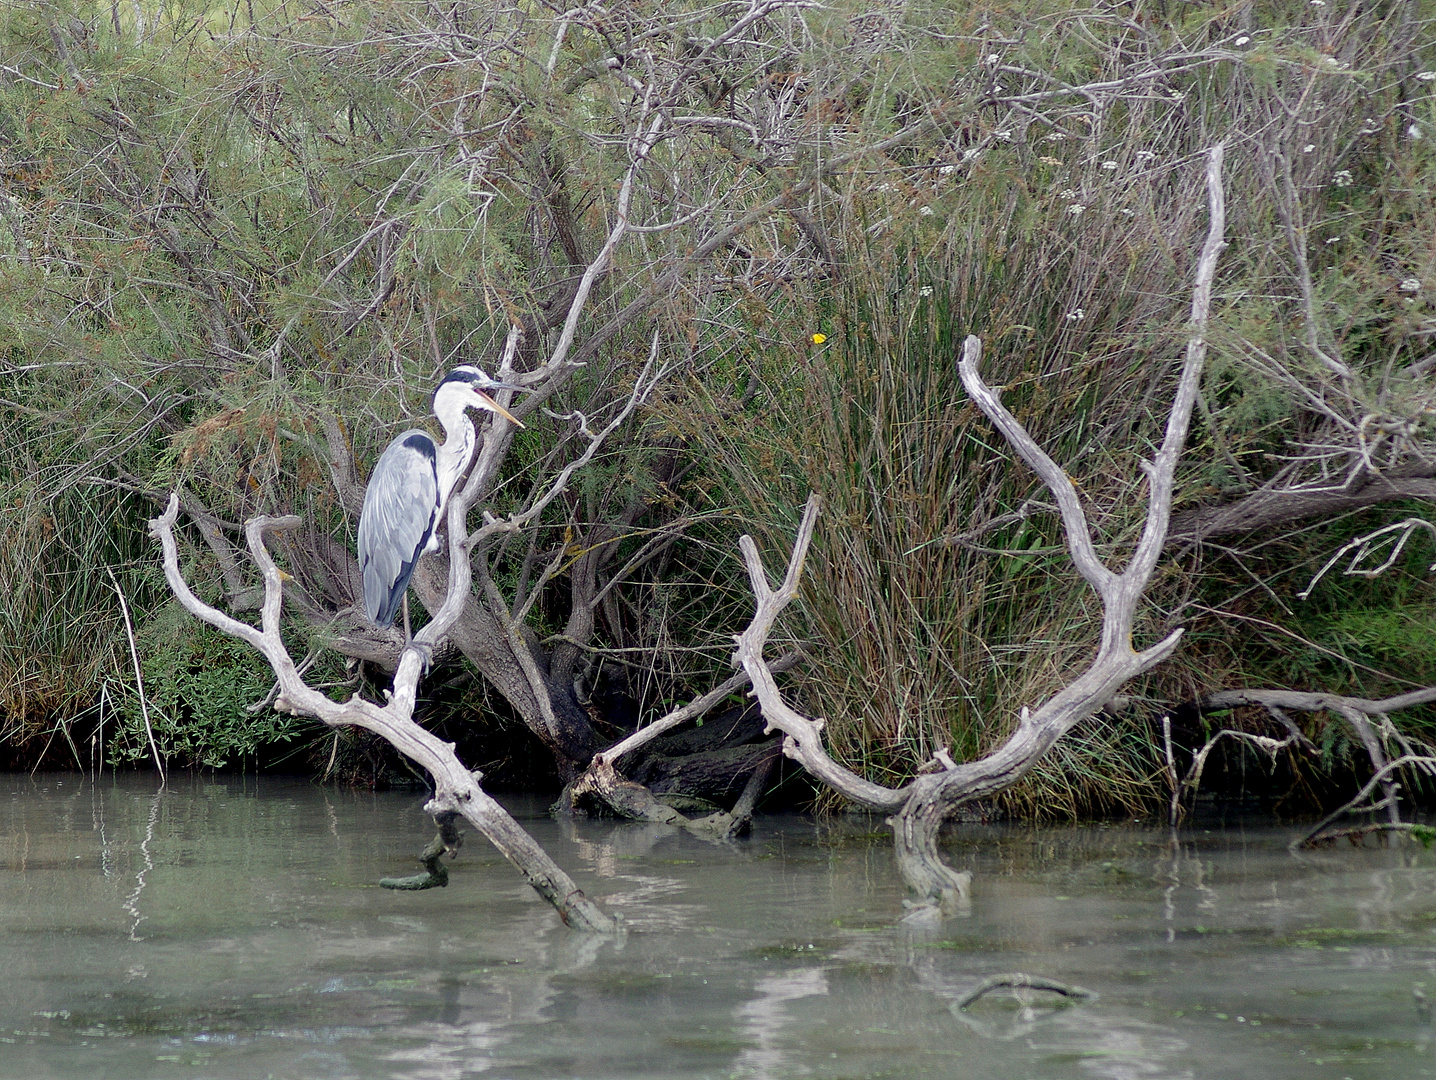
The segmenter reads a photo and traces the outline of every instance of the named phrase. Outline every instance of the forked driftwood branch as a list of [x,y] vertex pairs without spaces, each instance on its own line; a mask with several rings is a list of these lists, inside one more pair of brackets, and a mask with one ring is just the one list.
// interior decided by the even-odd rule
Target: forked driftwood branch
[[[1287,738],[1279,740],[1231,728],[1218,729],[1195,754],[1186,778],[1172,781],[1171,820],[1175,825],[1182,815],[1181,797],[1197,790],[1209,754],[1223,737],[1257,747],[1275,759],[1280,751],[1298,745],[1314,756],[1320,751],[1303,733],[1288,712],[1329,712],[1342,718],[1350,727],[1365,750],[1374,775],[1364,789],[1305,836],[1293,842],[1294,846],[1310,843],[1315,835],[1343,814],[1387,811],[1386,831],[1409,832],[1400,815],[1400,785],[1395,777],[1399,769],[1409,768],[1430,777],[1436,777],[1436,761],[1428,744],[1420,744],[1425,753],[1418,753],[1410,738],[1399,733],[1388,714],[1436,701],[1436,687],[1427,687],[1382,699],[1373,699],[1329,693],[1274,689],[1244,688],[1217,692],[1198,701],[1195,706],[1202,712],[1219,712],[1245,706],[1261,707],[1288,730]],[[1385,797],[1377,803],[1359,807],[1371,787],[1380,783]],[[1388,762],[1387,751],[1395,745],[1398,760]],[[1168,744],[1169,769],[1175,776],[1175,764]],[[1361,826],[1362,831],[1376,831],[1377,825]]]
[[1193,327],[1161,448],[1146,467],[1148,504],[1144,530],[1124,571],[1115,573],[1099,557],[1075,487],[1063,469],[1041,449],[980,376],[981,341],[975,336],[967,337],[958,370],[966,390],[1018,454],[1040,476],[1058,505],[1072,562],[1103,602],[1103,625],[1097,653],[1084,673],[1036,709],[1023,708],[1015,731],[1002,746],[980,759],[920,773],[908,784],[895,790],[867,781],[829,758],[821,742],[822,721],[803,717],[786,704],[762,658],[763,645],[777,615],[795,596],[818,510],[817,497],[810,498],[784,580],[776,590],[769,585],[755,544],[749,536],[739,540],[758,605],[753,622],[739,639],[735,659],[748,673],[768,724],[785,732],[784,752],[852,802],[890,812],[899,867],[914,897],[910,919],[927,920],[966,900],[970,877],[943,864],[936,842],[941,825],[962,804],[998,793],[1022,777],[1063,735],[1106,705],[1121,685],[1170,656],[1181,638],[1180,628],[1143,650],[1133,648],[1132,633],[1136,609],[1161,555],[1170,516],[1175,468],[1186,438],[1206,353],[1205,332],[1216,262],[1224,244],[1225,211],[1221,180],[1222,145],[1209,150],[1206,173],[1210,212],[1208,234],[1197,264],[1192,310]]

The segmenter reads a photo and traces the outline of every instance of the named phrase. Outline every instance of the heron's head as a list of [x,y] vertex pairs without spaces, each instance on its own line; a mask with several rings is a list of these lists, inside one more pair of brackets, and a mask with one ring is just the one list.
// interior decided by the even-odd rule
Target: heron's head
[[448,372],[435,390],[432,407],[437,414],[440,410],[442,401],[446,405],[450,399],[462,408],[472,407],[498,414],[520,428],[526,426],[489,396],[489,391],[500,390],[526,391],[530,388],[495,380],[480,368],[472,365],[462,365]]

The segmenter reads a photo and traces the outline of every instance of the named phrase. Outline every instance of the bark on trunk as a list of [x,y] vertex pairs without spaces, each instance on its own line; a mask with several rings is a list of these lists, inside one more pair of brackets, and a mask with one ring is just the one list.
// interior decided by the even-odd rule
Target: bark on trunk
[[[529,646],[529,661],[536,667],[547,702],[540,701],[513,646],[507,630],[477,595],[469,595],[449,634],[450,640],[514,709],[523,721],[553,751],[561,779],[568,780],[585,767],[601,744],[586,710],[575,698],[572,685],[556,685],[548,675],[548,656],[536,645]],[[439,552],[420,560],[412,580],[420,599],[431,612],[438,609],[445,599],[448,579],[447,558]]]
[[1347,511],[1408,498],[1436,500],[1436,466],[1425,462],[1412,462],[1375,475],[1362,475],[1345,487],[1321,490],[1283,489],[1258,491],[1225,506],[1201,507],[1174,515],[1167,540],[1168,546],[1194,543],[1204,539],[1249,533],[1323,516],[1333,516]]

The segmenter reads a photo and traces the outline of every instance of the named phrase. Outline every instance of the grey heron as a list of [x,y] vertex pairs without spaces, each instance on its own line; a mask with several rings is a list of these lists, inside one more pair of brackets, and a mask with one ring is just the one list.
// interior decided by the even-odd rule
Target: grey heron
[[467,467],[476,447],[476,429],[466,410],[473,408],[495,413],[521,428],[522,424],[485,391],[528,389],[496,381],[476,366],[464,365],[450,371],[434,391],[432,409],[445,433],[445,441],[438,445],[428,433],[419,429],[406,430],[391,441],[374,468],[365,495],[358,528],[358,549],[366,614],[377,626],[390,627],[402,603],[414,568],[421,554],[439,549],[436,534],[453,487]]

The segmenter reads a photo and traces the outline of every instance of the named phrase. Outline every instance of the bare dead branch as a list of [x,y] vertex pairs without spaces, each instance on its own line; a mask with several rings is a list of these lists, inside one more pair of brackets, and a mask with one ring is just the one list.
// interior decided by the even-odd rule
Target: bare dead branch
[[1084,672],[1035,711],[1023,708],[1016,730],[1002,746],[985,757],[939,773],[918,776],[893,825],[899,865],[917,901],[910,919],[932,918],[932,910],[965,901],[968,879],[942,864],[936,841],[941,824],[960,804],[998,792],[1020,778],[1067,731],[1102,708],[1122,684],[1166,658],[1175,649],[1183,631],[1179,629],[1140,653],[1134,650],[1131,638],[1136,608],[1160,555],[1168,525],[1175,466],[1185,439],[1206,353],[1205,332],[1216,260],[1224,244],[1225,215],[1221,176],[1223,149],[1220,143],[1208,152],[1206,175],[1209,198],[1209,231],[1197,264],[1192,310],[1193,328],[1161,448],[1146,469],[1149,492],[1146,525],[1126,570],[1117,575],[1098,556],[1076,490],[1062,469],[1041,449],[978,374],[982,342],[973,335],[966,340],[959,370],[965,389],[1018,453],[1037,473],[1057,500],[1073,564],[1100,596],[1104,613],[1099,651]]
[[1417,823],[1397,822],[1372,822],[1364,825],[1330,830],[1303,839],[1300,846],[1304,848],[1313,848],[1319,845],[1332,843],[1340,839],[1348,839],[1353,846],[1359,846],[1366,836],[1374,834],[1384,836],[1395,834],[1415,837],[1429,848],[1434,833],[1431,827]]
[[[695,718],[705,715],[730,695],[747,685],[750,680],[747,671],[743,669],[707,693],[645,726],[595,756],[594,762],[617,762],[625,755],[633,752],[663,734]],[[766,665],[771,672],[780,672],[791,669],[801,660],[802,654],[794,649]]]
[[775,591],[770,587],[754,540],[745,534],[739,542],[758,606],[750,626],[738,637],[734,662],[746,671],[768,727],[784,732],[783,752],[841,795],[861,805],[880,810],[896,810],[901,806],[909,788],[890,789],[863,779],[830,758],[821,742],[822,721],[806,718],[787,705],[779,691],[771,669],[762,658],[763,647],[779,614],[797,594],[798,583],[819,512],[820,501],[816,494],[809,497],[782,585]]
[[1211,286],[1225,223],[1221,183],[1222,146],[1208,153],[1209,233],[1197,266],[1193,305],[1193,330],[1161,449],[1147,469],[1149,492],[1146,528],[1124,573],[1113,573],[1098,557],[1076,490],[1062,469],[1038,446],[977,373],[982,343],[973,335],[966,340],[959,370],[966,390],[1057,499],[1074,564],[1103,600],[1104,616],[1099,652],[1085,672],[1033,713],[1024,707],[1016,730],[1001,747],[981,759],[919,776],[899,790],[872,784],[831,760],[821,744],[822,721],[805,718],[786,705],[762,659],[763,646],[779,613],[794,598],[818,513],[818,497],[810,497],[782,585],[771,588],[751,536],[739,541],[757,603],[754,620],[739,638],[735,662],[747,669],[768,725],[784,732],[784,752],[846,798],[872,808],[899,811],[891,821],[900,870],[917,899],[907,918],[927,922],[943,907],[965,903],[971,876],[944,865],[935,842],[940,824],[960,804],[1000,791],[1021,777],[1066,731],[1104,706],[1123,683],[1169,656],[1181,637],[1181,629],[1141,652],[1134,651],[1131,638],[1135,609],[1160,554],[1169,517],[1174,472],[1195,401],[1206,348],[1203,334],[1209,309]]
[[[1323,819],[1305,834],[1293,840],[1289,846],[1294,850],[1301,847],[1310,846],[1330,824],[1348,813],[1372,812],[1384,808],[1386,800],[1379,804],[1363,808],[1358,805],[1378,786],[1384,784],[1397,770],[1410,766],[1436,768],[1436,758],[1423,755],[1402,755],[1379,768],[1353,798]],[[1399,826],[1400,822],[1390,822],[1390,826]]]
[[157,746],[150,718],[141,665],[128,603],[112,570],[107,569],[110,579],[120,605],[131,655],[142,719],[147,739],[162,785],[166,782],[166,770]]
[[[1313,577],[1305,588],[1296,595],[1298,599],[1307,599],[1315,587],[1326,573],[1349,552],[1355,551],[1343,575],[1352,576],[1376,577],[1386,572],[1395,562],[1414,533],[1423,528],[1436,540],[1436,524],[1421,518],[1407,518],[1400,522],[1393,523],[1356,538],[1337,550]],[[1391,533],[1399,534],[1388,545],[1386,558],[1373,568],[1360,566],[1375,552],[1374,542]],[[1427,569],[1436,572],[1436,562]]]
[[[382,707],[355,696],[340,703],[305,684],[279,635],[284,576],[267,551],[264,541],[265,530],[298,526],[299,518],[255,518],[246,524],[251,555],[264,574],[265,595],[259,628],[235,619],[207,605],[194,594],[180,571],[173,528],[179,509],[178,495],[172,497],[164,514],[150,522],[151,533],[162,545],[165,576],[180,603],[193,615],[262,652],[281,686],[275,709],[313,716],[330,726],[357,726],[378,734],[430,773],[437,789],[425,809],[434,816],[457,813],[479,829],[571,927],[600,932],[614,932],[616,923],[596,906],[511,817],[479,787],[476,779],[456,758],[453,747],[419,726],[412,719],[417,686],[423,664],[422,648],[410,647],[401,656],[387,704]],[[463,598],[453,596],[417,637],[437,642],[457,615]],[[450,506],[451,547],[461,543],[462,523]],[[467,578],[467,559],[451,559],[451,577]]]
[[1174,517],[1168,543],[1177,544],[1252,532],[1314,518],[1331,517],[1344,512],[1408,498],[1436,499],[1436,466],[1416,459],[1374,475],[1363,472],[1340,484],[1307,487],[1276,485],[1265,487],[1224,506],[1204,507],[1182,512]]
[[1265,689],[1236,689],[1218,692],[1202,698],[1198,704],[1203,711],[1219,711],[1245,705],[1304,711],[1355,709],[1368,714],[1384,714],[1436,701],[1436,687],[1429,687],[1383,699],[1369,699],[1328,693]]
[[[1299,732],[1289,734],[1286,739],[1280,740],[1234,729],[1223,728],[1211,736],[1195,754],[1186,776],[1173,789],[1171,804],[1172,824],[1176,825],[1180,817],[1181,805],[1180,801],[1184,792],[1194,792],[1199,788],[1204,768],[1210,754],[1219,742],[1225,738],[1235,741],[1248,743],[1268,754],[1274,764],[1279,753],[1290,746],[1297,745],[1304,741]],[[1169,757],[1171,752],[1169,739],[1168,744]]]

